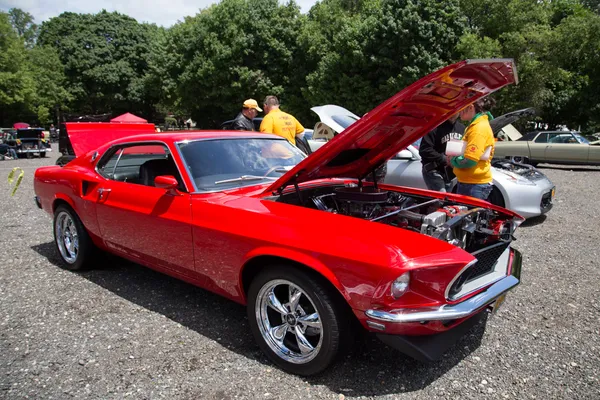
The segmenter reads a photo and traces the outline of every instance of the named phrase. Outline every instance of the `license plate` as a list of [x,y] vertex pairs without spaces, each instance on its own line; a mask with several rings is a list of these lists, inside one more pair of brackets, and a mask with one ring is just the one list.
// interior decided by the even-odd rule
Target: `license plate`
[[496,299],[493,305],[492,315],[496,314],[497,311],[501,306],[504,302],[506,297],[506,294],[504,294],[502,295]]

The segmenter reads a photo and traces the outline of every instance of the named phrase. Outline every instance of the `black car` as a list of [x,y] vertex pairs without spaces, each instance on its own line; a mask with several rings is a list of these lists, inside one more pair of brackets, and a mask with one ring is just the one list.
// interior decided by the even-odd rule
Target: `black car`
[[14,148],[18,156],[21,157],[25,156],[29,158],[36,154],[40,157],[45,157],[46,153],[52,151],[50,143],[45,140],[44,137],[43,128],[25,128],[21,129],[17,129],[11,133],[7,134],[4,139],[4,143]]

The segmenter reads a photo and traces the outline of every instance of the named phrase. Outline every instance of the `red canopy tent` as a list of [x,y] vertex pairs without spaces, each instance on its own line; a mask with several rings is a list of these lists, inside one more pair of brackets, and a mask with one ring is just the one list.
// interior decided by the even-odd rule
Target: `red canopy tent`
[[126,113],[112,119],[111,118],[111,122],[124,123],[147,123],[147,120],[137,116],[130,113]]
[[30,126],[29,124],[22,122],[18,122],[13,125],[14,130],[15,129],[22,129],[29,128]]

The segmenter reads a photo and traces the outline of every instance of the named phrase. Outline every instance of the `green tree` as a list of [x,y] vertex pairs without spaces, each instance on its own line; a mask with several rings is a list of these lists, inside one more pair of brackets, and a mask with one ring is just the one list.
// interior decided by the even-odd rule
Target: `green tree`
[[35,93],[31,108],[35,111],[38,121],[43,125],[49,125],[53,120],[60,121],[57,114],[55,119],[53,114],[65,109],[71,99],[71,96],[66,88],[66,78],[64,74],[64,68],[55,49],[48,46],[36,46],[28,52],[28,67],[35,82]]
[[34,17],[29,13],[22,10],[18,8],[13,8],[8,11],[10,22],[19,37],[23,38],[25,45],[29,48],[33,47],[37,38],[38,26],[34,22]]
[[[321,2],[310,11],[307,29],[317,29],[321,34],[304,34],[312,37],[313,45],[307,50],[320,58],[314,71],[308,75],[305,95],[310,104],[338,103],[361,115],[385,99],[426,74],[448,63],[452,58],[454,49],[465,28],[466,23],[457,1],[411,0],[391,0],[352,2],[334,1]],[[342,8],[340,22],[334,22],[335,30],[328,26],[328,22],[335,18],[336,8]],[[324,47],[327,51],[318,51],[315,47]]]
[[[218,127],[220,123],[235,116],[244,100],[251,97],[261,101],[266,94],[274,94],[282,97],[283,107],[287,109],[288,100],[295,90],[298,94],[302,83],[293,75],[298,33],[301,24],[299,8],[294,2],[280,6],[276,0],[226,0],[210,7],[170,29],[165,38],[159,42],[158,53],[150,63],[155,82],[161,75],[165,74],[163,93],[161,97],[198,122],[198,127],[211,128]],[[165,48],[170,54],[160,54]],[[162,60],[164,66],[158,67]]]
[[3,125],[15,122],[21,115],[25,115],[29,112],[35,93],[35,81],[30,71],[28,70],[26,61],[27,59],[26,50],[24,46],[24,41],[18,37],[10,22],[9,14],[0,11],[0,119]]
[[83,113],[103,113],[108,112],[119,113],[127,111],[148,116],[149,110],[144,101],[143,78],[146,72],[150,50],[152,26],[140,24],[134,19],[119,13],[103,11],[95,15],[86,14],[64,13],[43,23],[41,27],[38,44],[55,48],[64,67],[69,92],[73,99],[71,105],[73,109]]

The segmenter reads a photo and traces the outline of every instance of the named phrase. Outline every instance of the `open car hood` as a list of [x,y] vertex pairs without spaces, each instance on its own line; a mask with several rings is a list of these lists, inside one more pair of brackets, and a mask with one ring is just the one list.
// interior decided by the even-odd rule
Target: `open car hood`
[[516,68],[512,59],[491,59],[487,60],[466,60],[443,68],[423,78],[404,89],[377,107],[329,141],[318,151],[312,154],[270,185],[264,192],[279,192],[288,185],[317,179],[341,177],[362,179],[372,171],[399,151],[423,136],[466,106],[487,95],[507,85],[518,81]]
[[360,117],[344,108],[336,105],[326,105],[313,107],[310,109],[317,114],[321,122],[325,123],[326,125],[330,127],[338,134],[345,130],[347,127],[360,119]]
[[[505,114],[493,119],[493,120],[489,122],[495,137],[499,131],[523,117],[527,116],[531,116],[535,115],[535,108],[527,108],[525,109],[515,111]],[[513,141],[518,139],[522,136],[514,127],[511,129],[506,129],[505,132],[509,137]]]

